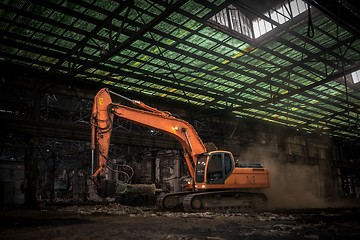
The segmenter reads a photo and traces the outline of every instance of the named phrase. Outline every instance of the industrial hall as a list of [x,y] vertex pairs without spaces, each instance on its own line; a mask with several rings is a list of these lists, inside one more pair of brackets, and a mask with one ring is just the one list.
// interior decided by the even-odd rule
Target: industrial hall
[[177,240],[238,239],[250,240],[360,239],[360,7],[355,0],[44,0],[5,0],[0,2],[0,218],[0,240],[37,239],[61,240],[66,239],[173,239]]

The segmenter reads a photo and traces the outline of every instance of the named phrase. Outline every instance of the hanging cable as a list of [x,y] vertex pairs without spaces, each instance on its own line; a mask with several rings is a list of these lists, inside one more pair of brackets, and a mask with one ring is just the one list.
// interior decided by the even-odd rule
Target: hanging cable
[[345,89],[346,104],[347,110],[348,123],[348,127],[349,129],[351,128],[350,117],[350,108],[349,104],[348,89],[347,80],[346,76],[344,72],[345,72],[343,60],[342,62],[341,60],[342,64],[342,68],[344,81]]
[[351,129],[350,114],[350,106],[348,92],[348,84],[345,72],[345,67],[344,63],[345,53],[342,49],[340,44],[339,33],[339,26],[341,10],[341,7],[343,3],[343,0],[339,0],[338,4],[336,24],[336,39],[339,47],[340,59],[339,59],[341,63],[341,70],[342,70],[345,89],[346,108],[348,121],[348,127],[349,131]]
[[312,38],[314,37],[314,29],[312,20],[311,11],[311,6],[309,2],[308,3],[308,24],[307,33],[307,37]]

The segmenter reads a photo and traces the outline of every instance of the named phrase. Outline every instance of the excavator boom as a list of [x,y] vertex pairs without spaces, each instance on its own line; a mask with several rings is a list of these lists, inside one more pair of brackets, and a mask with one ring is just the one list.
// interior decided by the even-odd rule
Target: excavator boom
[[192,125],[187,122],[180,119],[176,118],[169,113],[151,107],[139,101],[131,100],[117,94],[120,97],[131,102],[132,104],[141,108],[139,109],[112,102],[110,91],[106,88],[99,91],[95,97],[92,113],[92,142],[91,146],[94,150],[97,142],[100,149],[99,150],[99,168],[93,175],[94,178],[98,174],[103,174],[104,168],[106,164],[113,122],[114,115],[128,121],[154,129],[165,133],[177,139],[183,147],[185,151],[185,158],[191,177],[194,177],[194,167],[197,161],[197,156],[206,153],[206,148]]

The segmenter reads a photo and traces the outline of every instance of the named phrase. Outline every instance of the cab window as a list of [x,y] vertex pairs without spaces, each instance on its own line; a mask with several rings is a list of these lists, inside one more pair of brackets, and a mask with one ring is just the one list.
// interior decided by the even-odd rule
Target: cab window
[[233,168],[232,164],[231,157],[228,153],[225,153],[224,156],[224,169],[225,175],[227,175],[231,172]]
[[196,166],[195,173],[196,174],[195,179],[196,183],[202,183],[206,180],[204,180],[205,169],[206,161],[206,157],[204,156],[200,156],[198,159]]
[[207,173],[207,178],[208,182],[210,182],[221,179],[223,178],[222,159],[222,155],[221,153],[219,154],[213,154],[209,160],[208,162]]

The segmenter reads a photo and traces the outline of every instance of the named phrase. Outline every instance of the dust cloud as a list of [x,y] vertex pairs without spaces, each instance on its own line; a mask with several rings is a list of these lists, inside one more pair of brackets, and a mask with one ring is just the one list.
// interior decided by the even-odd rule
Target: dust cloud
[[271,208],[314,208],[320,208],[329,207],[329,204],[322,195],[323,195],[323,187],[324,180],[319,171],[317,166],[302,165],[291,163],[264,163],[265,167],[269,169],[270,173],[271,188],[264,190],[268,198],[268,207]]
[[[264,167],[268,169],[270,173],[270,188],[263,190],[268,199],[268,207],[271,209],[286,209],[309,208],[328,208],[332,203],[325,196],[327,195],[325,187],[331,181],[326,174],[330,171],[324,164],[317,165],[315,164],[308,164],[297,161],[290,161],[284,155],[280,154],[276,157],[270,155],[271,151],[268,146],[252,146],[251,150],[246,151],[242,156],[242,160],[252,161],[255,159],[263,163]],[[322,159],[319,163],[326,160]],[[253,156],[255,152],[257,156]]]

